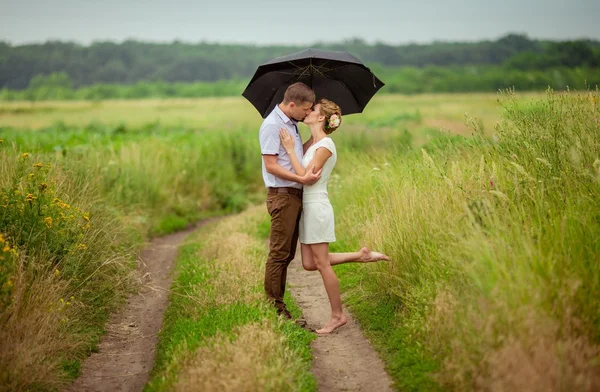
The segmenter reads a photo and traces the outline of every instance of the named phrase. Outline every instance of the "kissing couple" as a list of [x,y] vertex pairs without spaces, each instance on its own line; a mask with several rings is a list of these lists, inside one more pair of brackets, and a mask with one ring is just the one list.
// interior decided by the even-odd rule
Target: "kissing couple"
[[[268,299],[277,309],[278,314],[288,319],[292,318],[283,301],[288,267],[295,256],[298,238],[300,242],[303,268],[308,271],[318,271],[321,275],[331,306],[330,320],[321,328],[315,331],[319,334],[328,334],[347,323],[347,319],[343,312],[338,279],[332,266],[352,262],[371,262],[390,259],[384,254],[364,247],[355,252],[343,253],[329,253],[329,244],[336,241],[333,209],[329,201],[327,189],[329,179],[337,160],[337,153],[331,134],[339,128],[342,122],[342,112],[336,103],[326,99],[315,100],[315,92],[304,84],[300,82],[288,86],[283,99],[264,120],[260,129],[259,136],[262,158],[262,173],[267,192],[267,210],[271,217],[269,252],[265,270],[264,287]],[[301,120],[310,127],[311,137],[303,144],[297,125]]]

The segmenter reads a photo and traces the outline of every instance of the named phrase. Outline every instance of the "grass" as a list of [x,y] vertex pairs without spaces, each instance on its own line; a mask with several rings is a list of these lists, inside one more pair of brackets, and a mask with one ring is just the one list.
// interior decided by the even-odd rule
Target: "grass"
[[78,368],[76,359],[84,357],[94,347],[102,333],[102,327],[110,312],[128,290],[135,288],[129,274],[134,265],[126,250],[136,246],[138,239],[126,232],[118,215],[99,200],[93,183],[82,183],[71,177],[71,173],[54,168],[47,162],[38,161],[39,156],[24,154],[15,157],[13,151],[0,150],[0,158],[2,162],[0,194],[0,234],[3,250],[0,260],[0,321],[2,325],[0,336],[0,352],[1,384],[9,390],[18,390],[30,388],[52,389],[63,385],[65,377],[75,376]]
[[545,99],[527,106],[508,95],[503,99],[504,117],[493,139],[482,135],[464,142],[454,139],[425,145],[422,151],[399,156],[364,157],[353,165],[338,168],[341,180],[329,191],[337,214],[338,250],[366,245],[388,252],[394,262],[367,269],[356,266],[339,269],[347,301],[385,359],[392,376],[404,390],[454,389],[596,390],[600,381],[597,359],[600,354],[598,303],[600,296],[600,226],[598,218],[600,194],[600,132],[598,91],[582,95],[549,93]]
[[[78,375],[81,362],[99,343],[107,317],[137,285],[130,278],[135,266],[136,253],[147,237],[176,230],[204,217],[239,211],[252,202],[259,187],[260,169],[250,158],[252,141],[249,134],[207,134],[200,137],[193,133],[171,134],[164,130],[146,132],[143,136],[117,132],[118,138],[106,137],[100,142],[85,143],[98,136],[93,131],[67,142],[66,153],[48,148],[55,139],[67,135],[72,129],[57,128],[46,131],[36,140],[37,132],[22,131],[25,139],[17,141],[18,129],[3,133],[0,148],[1,173],[0,180],[0,232],[3,252],[0,256],[0,352],[1,383],[9,389],[59,389]],[[211,166],[211,162],[223,162],[218,166]]]
[[[340,156],[329,190],[336,214],[337,251],[367,245],[392,255],[393,262],[364,268],[350,265],[339,268],[344,295],[396,381],[403,390],[543,389],[592,390],[598,386],[600,269],[599,250],[600,113],[598,91],[541,96],[443,95],[377,97],[361,116],[349,116],[334,137]],[[1,384],[11,389],[59,389],[76,376],[81,362],[99,340],[106,317],[133,287],[128,280],[135,254],[147,236],[176,230],[201,217],[241,211],[263,199],[256,135],[260,120],[250,105],[239,98],[83,103],[2,103],[0,114],[0,236],[0,370]],[[250,214],[221,227],[219,242],[206,230],[183,250],[156,366],[149,390],[180,388],[207,378],[198,369],[226,363],[249,364],[245,379],[261,380],[257,388],[315,389],[308,373],[307,336],[293,326],[278,323],[270,310],[262,307],[259,272],[268,224]],[[270,358],[301,357],[289,370],[244,349],[248,342],[284,338],[285,345],[258,345]],[[264,383],[270,371],[281,375],[277,385]],[[465,119],[465,113],[478,116],[478,120]]]
[[[281,321],[263,298],[262,279],[266,249],[264,241],[250,236],[246,233],[254,228],[266,213],[260,208],[253,208],[238,216],[230,217],[197,232],[182,249],[176,268],[177,277],[174,283],[157,350],[157,362],[146,391],[187,390],[191,387],[202,390],[311,391],[316,389],[315,379],[310,372],[311,358],[309,346],[312,335],[289,321]],[[292,311],[298,313],[295,306]]]
[[[153,99],[134,101],[109,100],[100,102],[0,102],[0,127],[37,130],[62,125],[70,127],[86,127],[90,126],[135,129],[152,125],[166,127],[173,129],[194,129],[206,131],[234,131],[244,129],[251,133],[260,125],[259,117],[255,109],[241,97],[223,98],[175,99],[161,100]],[[408,126],[410,131],[416,130],[418,124],[447,129],[455,133],[470,135],[470,131],[464,124],[465,114],[481,119],[486,130],[493,131],[494,126],[501,118],[498,108],[497,94],[425,94],[414,96],[392,95],[375,96],[363,114],[351,116],[344,119],[344,129],[347,131],[354,128],[367,129],[401,126]],[[518,98],[524,101],[544,96],[539,93],[527,93]]]

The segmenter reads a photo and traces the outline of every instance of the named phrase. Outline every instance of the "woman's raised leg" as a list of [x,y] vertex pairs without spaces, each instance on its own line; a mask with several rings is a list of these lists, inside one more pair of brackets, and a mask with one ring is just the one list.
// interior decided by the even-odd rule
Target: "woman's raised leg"
[[[389,260],[389,257],[382,253],[371,251],[366,247],[362,247],[358,252],[336,253],[328,253],[329,264],[333,266],[350,262],[373,262],[383,260]],[[310,245],[305,244],[301,244],[301,252],[303,268],[308,271],[317,271],[317,266],[314,260],[313,253]]]
[[359,251],[355,252],[341,253],[329,253],[329,260],[331,265],[336,265],[351,262],[373,262],[383,260],[389,261],[389,257],[381,252],[370,251],[367,247],[362,247]]

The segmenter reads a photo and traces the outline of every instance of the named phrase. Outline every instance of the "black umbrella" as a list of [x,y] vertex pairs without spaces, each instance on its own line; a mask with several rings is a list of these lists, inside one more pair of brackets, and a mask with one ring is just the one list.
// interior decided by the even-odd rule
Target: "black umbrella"
[[314,90],[317,98],[325,98],[333,101],[339,105],[344,115],[362,112],[369,101],[373,96],[384,84],[363,64],[356,58],[347,52],[307,49],[293,54],[273,59],[259,66],[252,79],[246,88],[242,95],[252,103],[263,117],[267,116],[275,106],[283,100],[284,93],[288,86],[296,82],[303,82]]

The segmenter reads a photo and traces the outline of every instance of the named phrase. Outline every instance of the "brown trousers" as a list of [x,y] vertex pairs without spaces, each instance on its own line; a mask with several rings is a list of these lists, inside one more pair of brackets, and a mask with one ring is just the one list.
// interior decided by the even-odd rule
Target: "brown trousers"
[[299,232],[299,224],[302,208],[302,199],[300,195],[284,193],[273,193],[269,192],[267,196],[267,209],[271,217],[270,242],[270,248],[265,271],[264,286],[267,297],[279,311],[285,310],[286,306],[283,300],[284,297],[288,266],[295,256]]

